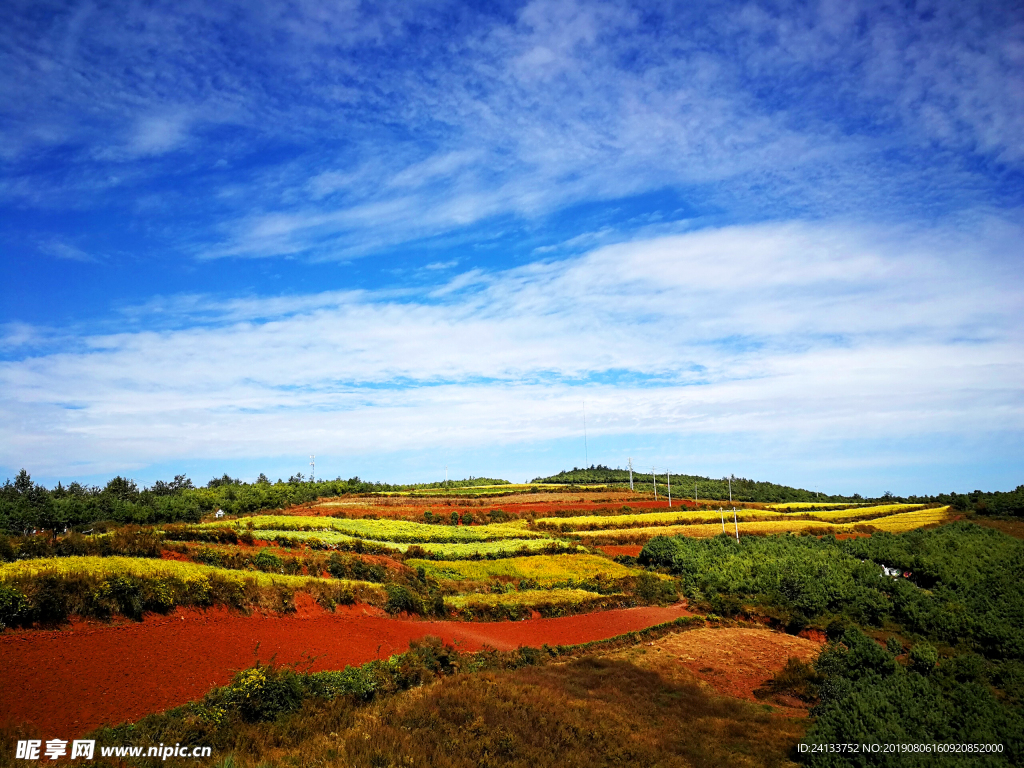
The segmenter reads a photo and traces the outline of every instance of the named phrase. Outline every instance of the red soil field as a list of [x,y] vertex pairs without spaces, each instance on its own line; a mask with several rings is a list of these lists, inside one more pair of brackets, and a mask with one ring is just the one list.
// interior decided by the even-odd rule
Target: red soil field
[[308,600],[295,615],[245,616],[225,610],[180,610],[168,616],[153,616],[140,623],[75,622],[69,629],[7,631],[0,638],[0,726],[28,724],[42,738],[72,739],[101,725],[131,721],[202,697],[210,688],[228,683],[234,670],[250,667],[256,659],[286,664],[313,658],[312,670],[340,669],[407,650],[410,640],[434,634],[468,652],[490,647],[507,651],[523,645],[573,644],[606,638],[690,615],[684,605],[623,609],[562,618],[490,623],[439,622],[391,618],[368,606],[340,607],[336,613],[325,613]]
[[[667,636],[652,644],[651,650],[659,656],[660,665],[681,665],[722,694],[751,701],[758,701],[753,692],[783,668],[791,656],[806,662],[816,657],[825,639],[809,639],[763,629],[735,628],[704,628]],[[807,705],[793,697],[774,702],[792,710],[790,714],[806,714]]]

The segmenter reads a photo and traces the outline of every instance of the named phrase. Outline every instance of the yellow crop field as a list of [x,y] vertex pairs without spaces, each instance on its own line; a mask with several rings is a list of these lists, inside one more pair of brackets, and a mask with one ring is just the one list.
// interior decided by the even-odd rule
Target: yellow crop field
[[[624,540],[622,541],[644,540],[658,536],[674,536],[679,535],[700,538],[712,537],[722,533],[722,526],[720,521],[716,523],[603,530],[577,533],[584,539],[599,538],[603,541]],[[739,523],[739,534],[773,534],[804,531],[810,529],[826,529],[830,532],[841,532],[847,530],[849,526],[811,520],[770,520],[766,521]],[[726,533],[733,535],[735,530],[733,520],[726,520]]]
[[118,575],[157,578],[174,578],[185,582],[204,579],[211,575],[233,580],[255,580],[259,586],[280,585],[299,587],[310,582],[346,583],[372,585],[362,582],[346,582],[341,580],[225,569],[195,563],[145,558],[80,556],[70,556],[23,560],[0,565],[0,582],[16,578],[49,575],[63,576],[90,575],[103,578]]
[[540,553],[553,544],[570,548],[575,545],[565,544],[549,539],[504,539],[496,541],[464,543],[432,543],[397,545],[392,546],[400,547],[404,550],[412,546],[418,546],[427,551],[450,559],[461,559],[471,557],[475,555],[501,555],[514,556],[519,550],[527,550]]
[[920,509],[869,520],[864,523],[880,530],[896,533],[907,531],[926,525],[946,522],[953,517],[948,506],[938,508]]
[[[788,519],[751,522],[740,522],[738,526],[740,535],[748,534],[763,535],[813,530],[836,534],[854,531],[854,526],[863,525],[891,532],[900,532],[931,524],[944,522],[951,518],[948,507],[929,509],[914,508],[915,505],[889,505],[896,508],[910,506],[911,510],[860,521],[856,520],[839,523],[814,519]],[[604,541],[619,540],[636,540],[652,538],[659,535],[669,536],[680,535],[700,538],[717,536],[723,532],[720,520],[718,523],[634,528],[610,529],[577,533],[582,539],[599,538]],[[726,518],[725,532],[731,536],[736,532],[732,521]]]
[[[678,511],[613,515],[585,515],[563,518],[544,518],[536,520],[537,524],[566,525],[577,531],[587,528],[623,528],[635,525],[639,527],[661,525],[684,524],[720,521],[721,513],[717,510],[683,510]],[[763,510],[739,510],[738,514],[741,518],[749,520],[768,519],[782,519],[786,517],[785,513]],[[730,510],[726,513],[731,516]]]
[[222,522],[203,523],[200,527],[216,527],[231,526],[238,530],[248,530],[251,524],[252,531],[274,530],[279,531],[331,531],[360,538],[381,541],[408,542],[452,541],[489,541],[499,539],[543,537],[543,534],[530,532],[523,527],[515,527],[508,524],[497,524],[474,526],[453,526],[412,522],[403,520],[385,519],[376,520],[302,516],[262,515],[234,520],[226,524]]
[[853,507],[863,502],[833,503],[835,502],[781,502],[766,505],[767,509],[780,510],[799,510],[803,511],[810,510],[826,510]]
[[482,593],[445,597],[443,602],[454,608],[464,608],[469,605],[500,606],[522,606],[526,607],[542,604],[560,604],[573,605],[626,597],[621,592],[605,595],[579,589],[553,589],[549,590],[532,590],[516,591],[500,594]]
[[568,582],[579,582],[597,578],[614,579],[632,576],[635,571],[601,556],[562,554],[474,561],[439,561],[412,559],[406,561],[406,565],[415,568],[422,566],[428,574],[436,578],[452,580],[485,580],[497,577],[524,578],[532,579],[542,586]]
[[827,511],[814,511],[810,513],[815,519],[826,520],[856,520],[879,517],[893,513],[921,509],[923,505],[915,504],[890,504],[850,509],[842,509]]

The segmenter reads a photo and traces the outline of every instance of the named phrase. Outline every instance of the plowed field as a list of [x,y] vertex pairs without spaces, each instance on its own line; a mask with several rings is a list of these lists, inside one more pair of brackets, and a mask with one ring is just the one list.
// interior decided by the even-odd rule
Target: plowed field
[[314,658],[311,670],[340,669],[407,650],[410,640],[433,634],[469,652],[489,646],[508,651],[522,645],[573,644],[606,638],[689,615],[684,606],[630,608],[562,618],[493,623],[436,622],[390,618],[375,609],[361,606],[325,613],[308,604],[295,616],[245,616],[223,610],[181,610],[169,616],[147,618],[144,622],[119,624],[79,623],[68,629],[7,631],[0,640],[0,725],[30,723],[42,738],[74,738],[102,724],[128,721],[202,697],[209,688],[227,683],[233,671],[251,666],[256,659],[284,664]]

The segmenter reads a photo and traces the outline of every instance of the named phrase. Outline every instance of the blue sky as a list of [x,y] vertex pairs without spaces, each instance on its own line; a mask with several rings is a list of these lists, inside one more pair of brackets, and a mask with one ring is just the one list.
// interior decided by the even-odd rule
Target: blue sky
[[317,455],[317,474],[401,481],[488,474],[520,480],[591,462],[769,479],[833,492],[914,493],[1013,487],[1024,481],[1024,270],[1024,14],[1015,3],[319,3],[47,3],[3,3],[0,72],[0,477],[26,467],[36,479],[100,481],[120,472],[147,483],[185,471],[201,482],[216,474],[289,476]]

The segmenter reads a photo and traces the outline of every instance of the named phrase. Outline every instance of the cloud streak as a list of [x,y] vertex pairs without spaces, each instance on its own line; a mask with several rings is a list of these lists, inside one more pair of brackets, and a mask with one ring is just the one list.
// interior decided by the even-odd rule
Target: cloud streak
[[[870,229],[834,222],[819,226],[796,223],[727,228],[605,247],[578,257],[465,276],[400,295],[351,292],[209,304],[201,297],[162,309],[194,318],[182,328],[84,336],[51,351],[0,363],[2,465],[32,464],[50,471],[72,465],[110,472],[127,462],[151,463],[190,456],[257,457],[319,446],[317,450],[345,455],[457,446],[531,444],[576,433],[580,397],[587,399],[593,434],[786,434],[813,444],[816,440],[966,434],[1024,429],[1024,339],[1016,320],[1024,309],[1019,275],[979,249],[971,232]],[[1022,233],[1004,225],[1007,248]]]

